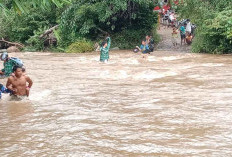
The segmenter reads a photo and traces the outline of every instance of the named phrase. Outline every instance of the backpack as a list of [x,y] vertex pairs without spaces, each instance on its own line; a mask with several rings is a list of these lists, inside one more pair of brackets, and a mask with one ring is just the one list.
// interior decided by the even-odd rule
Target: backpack
[[19,66],[20,67],[24,66],[23,65],[22,59],[21,61],[20,59],[15,57],[11,57],[10,60],[14,61],[15,65]]

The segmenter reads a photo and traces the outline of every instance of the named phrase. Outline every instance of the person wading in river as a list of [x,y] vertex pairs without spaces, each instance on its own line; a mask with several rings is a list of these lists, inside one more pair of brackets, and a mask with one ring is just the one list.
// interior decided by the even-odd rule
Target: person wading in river
[[104,40],[101,45],[100,52],[100,61],[106,63],[108,62],[109,56],[109,49],[111,44],[111,40],[110,37],[107,37],[105,42]]
[[[7,81],[6,87],[10,90],[12,91],[12,95],[16,97],[27,96],[29,96],[29,91],[32,86],[33,83],[31,79],[27,75],[23,75],[23,71],[22,67],[18,66],[14,66],[13,71],[15,76],[10,76]],[[28,82],[28,86],[27,84]]]
[[10,57],[8,57],[8,53],[7,52],[3,52],[1,55],[1,60],[4,61],[3,65],[5,67],[1,70],[0,71],[0,78],[2,78],[10,76],[10,75],[13,71],[13,67],[17,64],[12,60],[11,61]]

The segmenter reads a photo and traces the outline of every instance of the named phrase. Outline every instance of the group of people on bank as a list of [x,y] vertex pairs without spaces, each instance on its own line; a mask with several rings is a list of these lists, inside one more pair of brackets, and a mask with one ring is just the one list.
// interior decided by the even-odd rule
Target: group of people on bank
[[189,19],[185,19],[187,20],[184,20],[180,22],[180,26],[179,31],[180,29],[181,42],[181,46],[183,42],[184,43],[185,43],[189,45],[192,43],[193,35],[195,27],[196,26],[192,25]]
[[167,27],[171,26],[173,30],[171,36],[172,34],[172,42],[174,47],[177,46],[177,40],[179,36],[178,33],[179,35],[178,31],[180,32],[181,44],[181,45],[186,43],[186,44],[190,45],[194,36],[194,31],[196,27],[195,25],[191,24],[190,20],[189,19],[185,19],[181,21],[178,21],[177,19],[177,15],[176,15],[174,10],[169,10],[171,9],[165,10],[162,9],[159,13],[159,16],[161,16],[160,21],[162,23],[163,23],[164,28],[169,28]]
[[1,61],[3,61],[3,68],[4,69],[0,70],[0,78],[3,79],[7,78],[7,81],[6,86],[0,83],[0,98],[2,97],[2,93],[7,93],[16,98],[22,98],[27,97],[29,96],[30,88],[31,88],[33,83],[31,79],[26,73],[25,67],[24,67],[22,62],[20,59],[13,57],[9,57],[7,52],[3,52],[0,57]]

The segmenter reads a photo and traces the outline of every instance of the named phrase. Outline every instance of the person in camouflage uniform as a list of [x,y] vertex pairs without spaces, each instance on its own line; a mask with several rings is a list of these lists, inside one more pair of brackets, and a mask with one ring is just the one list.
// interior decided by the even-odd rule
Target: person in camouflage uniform
[[109,56],[109,49],[111,44],[111,40],[109,36],[108,38],[107,36],[106,41],[102,42],[100,50],[100,61],[105,63],[108,62]]
[[10,59],[8,56],[7,52],[3,52],[1,55],[1,60],[5,62],[3,64],[4,68],[1,70],[0,71],[0,77],[6,77],[10,76],[13,71],[13,67],[17,64],[16,63],[15,61]]

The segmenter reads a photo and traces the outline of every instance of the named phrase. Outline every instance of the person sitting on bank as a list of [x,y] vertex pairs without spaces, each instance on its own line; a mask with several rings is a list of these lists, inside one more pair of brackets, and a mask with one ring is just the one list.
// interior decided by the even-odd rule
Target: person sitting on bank
[[25,75],[23,75],[23,68],[19,66],[14,66],[13,68],[14,76],[10,76],[7,81],[6,87],[12,92],[12,95],[17,97],[18,96],[29,96],[29,91],[32,86],[33,83],[29,76]]
[[104,40],[101,45],[100,52],[100,61],[106,63],[108,62],[109,58],[109,49],[111,44],[111,40],[110,37],[107,37],[105,42]]
[[3,77],[8,77],[12,74],[13,70],[13,67],[17,65],[18,65],[22,66],[23,64],[21,60],[17,58],[11,57],[11,58],[9,57],[7,52],[3,52],[0,57],[3,62],[4,60],[3,66],[5,67],[1,70],[0,71],[0,79],[1,77],[5,78]]
[[149,53],[150,52],[149,47],[146,43],[146,40],[142,40],[142,43],[140,47],[136,46],[137,49],[141,52],[145,54],[145,53]]

